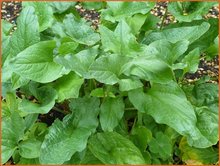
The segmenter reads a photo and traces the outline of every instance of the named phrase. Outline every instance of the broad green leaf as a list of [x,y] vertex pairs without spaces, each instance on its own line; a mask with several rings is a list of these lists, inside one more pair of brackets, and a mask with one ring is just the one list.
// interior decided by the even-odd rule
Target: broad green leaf
[[141,153],[137,147],[129,140],[126,138],[115,132],[105,132],[103,133],[98,133],[90,138],[88,146],[90,150],[94,155],[96,157],[105,164],[145,164],[145,161]]
[[73,113],[76,118],[73,121],[74,126],[75,126],[78,128],[86,128],[93,132],[95,132],[96,129],[98,125],[98,121],[97,117],[101,108],[99,108],[100,102],[98,98],[91,97],[93,98],[85,97],[84,98],[80,98],[74,99],[71,101],[69,106]]
[[11,61],[12,69],[14,72],[23,77],[37,82],[44,83],[50,82],[55,80],[60,77],[61,77],[64,72],[65,71],[61,65],[56,64],[53,60],[53,51],[56,46],[56,45],[55,41],[44,41],[33,45],[21,52]]
[[199,25],[192,26],[178,27],[167,29],[162,30],[164,31],[154,32],[154,31],[146,35],[142,42],[142,43],[147,44],[149,44],[157,40],[165,39],[170,42],[175,43],[181,40],[187,40],[191,43],[190,44],[197,40],[198,39],[206,32],[207,32],[210,26],[210,24],[206,22],[204,22]]
[[24,78],[21,76],[15,73],[12,73],[11,80],[13,90],[14,89],[20,88],[22,86],[28,84],[29,80],[25,78]]
[[139,88],[143,86],[142,82],[140,80],[136,79],[129,78],[127,79],[121,79],[119,82],[119,90],[122,91],[130,91],[130,90]]
[[58,50],[61,55],[69,54],[70,53],[74,53],[75,49],[78,47],[78,43],[77,43],[73,41],[68,41],[70,42],[65,42],[61,44]]
[[83,85],[84,80],[74,73],[72,72],[71,72],[67,75],[65,75],[57,80],[56,81],[54,84],[54,88],[57,90],[58,96],[58,102],[61,102],[65,100],[66,99],[73,98],[77,98],[79,95],[79,91],[81,87],[82,83]]
[[105,2],[82,2],[82,6],[86,9],[91,10],[95,10],[93,9],[98,10],[99,10],[105,7]]
[[92,47],[92,48],[81,51],[78,53],[74,55],[75,54],[68,54],[64,56],[58,56],[54,58],[55,62],[59,64],[64,66],[67,69],[69,69],[75,72],[80,76],[84,78],[89,78],[89,73],[88,75],[89,69],[89,68],[93,62],[94,62],[96,57],[98,54],[98,47],[96,46]]
[[121,68],[129,59],[128,57],[120,56],[116,54],[109,54],[111,55],[102,56],[97,59],[96,60],[90,67],[89,70],[89,75],[93,78],[102,83],[113,85],[119,81],[119,77],[121,73]]
[[41,164],[63,164],[65,161],[70,160],[71,157],[74,153],[79,152],[86,148],[87,140],[89,136],[92,133],[88,130],[90,129],[80,128],[75,128],[72,124],[72,118],[68,117],[65,118],[62,123],[60,120],[56,119],[52,126],[49,129],[49,133],[46,135],[40,150],[40,155],[39,159]]
[[131,136],[130,136],[133,143],[140,149],[142,153],[145,152],[149,142],[151,141],[152,137],[152,132],[144,126],[137,126],[133,128],[131,132]]
[[39,163],[39,158],[32,159],[28,159],[21,157],[19,162],[16,164],[20,165],[18,164],[23,165],[29,165],[27,164],[31,165],[29,164],[33,165],[37,165],[41,163]]
[[155,57],[151,56],[147,57],[148,56],[140,56],[135,58],[134,58],[127,63],[123,66],[122,67],[121,72],[128,76],[137,76],[137,77],[145,80],[154,82],[159,83],[165,83],[169,82],[173,79],[173,75],[171,70],[169,66],[164,62]]
[[57,98],[57,94],[56,90],[48,86],[44,86],[37,89],[36,94],[35,96],[39,103],[35,103],[26,99],[22,99],[22,101],[19,106],[19,110],[20,110],[25,113],[30,114],[36,113],[45,114],[49,112],[53,107],[55,105],[55,101]]
[[129,92],[129,99],[135,107],[141,112],[145,112],[153,117],[157,123],[164,124],[168,125],[182,135],[186,136],[189,144],[194,146],[203,148],[208,147],[216,143],[213,139],[210,139],[208,135],[205,135],[199,126],[196,126],[198,121],[196,115],[192,106],[179,86],[175,82],[171,82],[168,84],[154,84],[152,88],[145,94],[142,90],[138,89]]
[[187,66],[183,69],[185,74],[187,72],[191,73],[195,73],[197,70],[199,65],[200,57],[200,53],[199,49],[195,49],[193,50],[186,55],[182,61],[182,63],[186,65]]
[[182,159],[186,164],[191,165],[197,164],[200,165],[209,164],[207,165],[216,164],[218,162],[219,158],[218,150],[213,148],[214,147],[204,148],[196,148],[189,146],[186,139],[184,138],[182,138],[179,145],[181,152],[183,153],[182,158]]
[[219,37],[216,37],[214,41],[214,45],[213,43],[206,51],[207,56],[211,59],[215,57],[217,54],[218,56],[219,48]]
[[131,17],[132,16],[138,13],[143,14],[145,14],[149,12],[153,7],[155,3],[149,2],[107,2],[107,6],[108,8],[102,11],[101,15],[101,19],[110,21],[114,23],[115,21],[119,21],[125,18]]
[[[99,34],[94,31],[87,22],[83,19],[78,19],[72,14],[67,14],[63,22],[63,25],[65,29],[66,34],[73,39],[73,40],[82,44],[89,45],[93,45],[99,41],[100,39]],[[72,28],[69,28],[70,27]]]
[[24,50],[28,47],[40,41],[39,26],[38,19],[36,15],[35,14],[35,10],[34,8],[30,6],[23,9],[17,21],[17,29],[13,34],[11,38],[11,43],[10,41],[11,47],[11,52],[12,56],[16,56],[19,53]]
[[140,51],[140,46],[137,42],[135,37],[132,33],[130,28],[127,23],[123,20],[119,22],[114,32],[110,30],[104,26],[100,25],[99,30],[101,35],[101,39],[102,45],[105,51],[111,51],[116,54],[124,56],[128,56],[134,54],[138,54],[135,52]]
[[218,3],[216,2],[171,2],[170,4],[169,2],[168,8],[169,12],[173,15],[174,15],[177,20],[183,22],[190,22],[193,20],[194,20],[202,19],[202,16],[205,14],[207,14],[209,9],[216,4]]
[[[198,147],[202,146],[204,144],[210,145],[208,146],[214,145],[218,142],[219,138],[218,123],[219,120],[218,113],[214,112],[207,107],[202,107],[200,108],[196,108],[197,119],[197,123],[196,124],[201,133],[203,137],[201,137],[200,142],[195,143],[195,146]],[[206,147],[208,147],[207,145]]]
[[104,131],[113,131],[116,126],[118,125],[124,114],[124,108],[125,106],[123,101],[122,98],[116,97],[118,98],[106,98],[101,105],[101,109],[99,117],[100,117],[100,123],[103,130]]
[[137,14],[132,17],[128,17],[126,20],[126,21],[130,28],[132,33],[135,35],[140,33],[140,30],[143,25],[145,22],[145,21],[148,17],[148,15],[144,14],[146,15],[141,14]]
[[172,43],[168,41],[163,39],[164,40],[158,40],[150,44],[149,46],[152,47],[156,48],[158,52],[156,55],[159,58],[165,62],[169,65],[171,65],[185,52],[188,48],[188,44],[190,43],[186,40],[181,40],[175,43]]
[[104,91],[104,89],[102,88],[97,88],[93,90],[92,90],[90,94],[90,96],[97,97],[106,97],[106,96],[114,98],[116,97],[113,93],[108,91]]
[[158,24],[160,20],[160,18],[156,17],[156,16],[149,13],[148,15],[147,13],[147,18],[144,24],[141,29],[141,30],[146,31],[153,30],[157,29]]
[[156,132],[156,137],[151,139],[151,141],[149,143],[149,148],[152,153],[159,154],[160,158],[164,159],[164,160],[168,159],[172,157],[172,143],[169,137],[162,133],[163,132],[158,132],[157,134]]
[[67,10],[72,7],[73,8],[76,3],[77,2],[48,2],[48,3],[52,8],[54,13],[62,13],[66,11]]
[[27,7],[27,6],[31,6],[34,7],[35,11],[36,16],[37,14],[39,25],[39,31],[41,32],[45,30],[50,27],[51,27],[53,20],[53,13],[52,8],[46,3],[48,2],[22,2],[22,6]]
[[2,146],[1,144],[2,152],[1,156],[2,158],[2,164],[6,163],[10,158],[16,149],[17,149],[19,141],[21,140],[24,134],[25,126],[23,118],[20,117],[18,113],[18,112],[13,111],[9,117],[3,117],[2,120]]
[[42,142],[39,141],[35,139],[27,139],[29,140],[25,140],[21,142],[18,144],[19,152],[22,157],[30,159],[33,158],[38,158],[40,154],[40,149]]
[[1,32],[2,39],[1,37],[2,47],[2,66],[3,66],[5,61],[9,55],[10,53],[10,41],[11,35],[10,37],[10,32],[13,26],[14,25],[5,20],[1,19],[1,23],[2,27]]

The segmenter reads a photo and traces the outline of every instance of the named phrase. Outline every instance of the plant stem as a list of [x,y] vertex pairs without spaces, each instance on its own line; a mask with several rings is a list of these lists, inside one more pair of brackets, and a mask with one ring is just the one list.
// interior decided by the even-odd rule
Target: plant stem
[[54,106],[52,109],[53,110],[61,113],[67,115],[65,114],[69,114],[60,109]]
[[164,23],[167,13],[168,9],[166,7],[165,12],[163,16],[162,21],[160,26],[160,30],[162,30]]
[[136,108],[132,107],[130,108],[125,108],[126,111],[138,110]]

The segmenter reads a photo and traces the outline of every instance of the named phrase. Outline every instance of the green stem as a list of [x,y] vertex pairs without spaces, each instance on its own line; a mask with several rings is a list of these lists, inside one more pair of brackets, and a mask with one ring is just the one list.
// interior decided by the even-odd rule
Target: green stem
[[130,108],[125,108],[125,112],[126,111],[138,110],[136,108],[132,107]]
[[162,18],[162,21],[160,26],[160,30],[162,30],[164,23],[167,13],[168,9],[166,7],[165,12]]
[[143,126],[142,118],[143,116],[141,112],[139,110],[138,112],[138,117],[137,124],[141,126],[142,124]]
[[61,113],[67,115],[65,114],[69,114],[60,109],[54,106],[52,109],[53,110],[54,110]]

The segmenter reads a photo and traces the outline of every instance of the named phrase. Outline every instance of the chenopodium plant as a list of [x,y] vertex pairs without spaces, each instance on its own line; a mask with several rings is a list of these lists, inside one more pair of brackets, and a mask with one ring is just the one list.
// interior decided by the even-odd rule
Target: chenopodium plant
[[[155,3],[151,2],[83,2],[83,6],[88,9],[96,9],[100,14],[100,26],[96,29],[92,28],[89,22],[81,18],[75,8],[76,2],[23,2],[21,13],[17,20],[17,29],[11,34],[13,25],[2,19],[2,163],[6,163],[9,159],[16,164],[171,164],[179,162],[190,164],[213,164],[218,162],[218,150],[216,145],[218,141],[218,85],[208,82],[209,78],[205,77],[192,84],[187,84],[184,80],[185,74],[197,72],[201,53],[204,53],[206,57],[212,58],[218,54],[218,19],[205,19],[201,16],[209,11],[207,10],[217,3],[211,2],[169,2],[167,11],[172,13],[179,22],[157,28],[158,18],[150,14],[150,10],[154,7]],[[59,111],[59,117],[51,122],[43,121],[41,117]]]

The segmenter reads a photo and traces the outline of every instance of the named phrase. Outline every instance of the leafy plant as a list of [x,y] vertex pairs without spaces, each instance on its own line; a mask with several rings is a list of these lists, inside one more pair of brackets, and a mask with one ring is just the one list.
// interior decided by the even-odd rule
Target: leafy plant
[[177,164],[181,163],[192,164],[214,164],[218,162],[218,86],[203,79],[196,81],[192,84],[184,83],[183,78],[189,73],[197,72],[201,53],[209,59],[215,58],[218,52],[218,19],[206,19],[202,17],[215,2],[172,2],[168,3],[168,9],[178,21],[165,27],[157,28],[158,18],[150,14],[150,10],[154,7],[155,2],[83,2],[82,5],[87,9],[97,9],[101,17],[98,29],[94,29],[89,22],[81,18],[74,7],[78,2],[22,2],[23,8],[17,22],[17,29],[11,34],[13,25],[2,19],[2,146],[2,164],[10,160],[15,164]]

